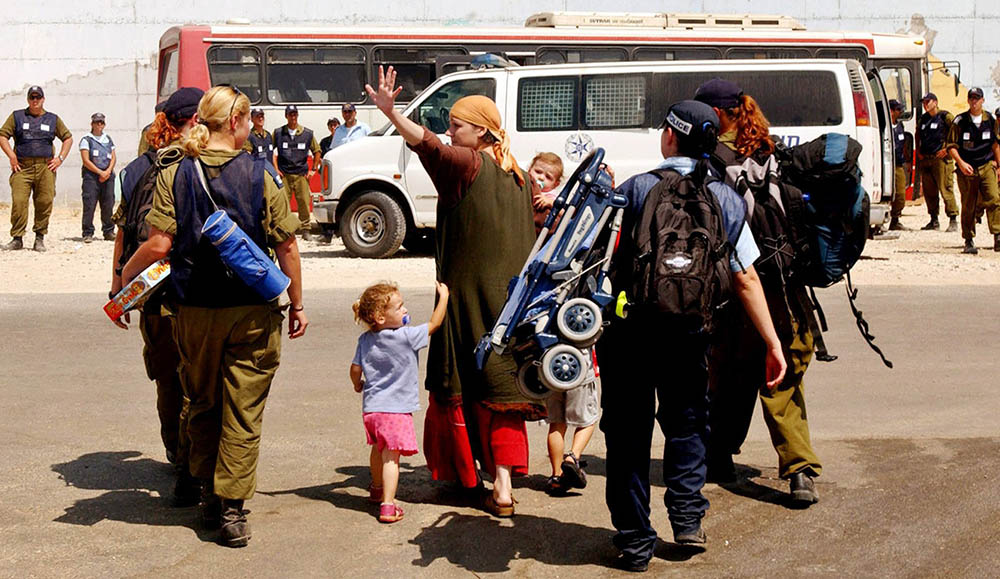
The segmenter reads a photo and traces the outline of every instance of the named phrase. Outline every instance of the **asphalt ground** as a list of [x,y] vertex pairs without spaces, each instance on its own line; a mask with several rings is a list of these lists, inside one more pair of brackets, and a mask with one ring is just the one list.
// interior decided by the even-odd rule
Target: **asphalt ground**
[[[448,485],[431,481],[422,453],[403,460],[399,499],[407,514],[401,523],[381,526],[366,499],[368,453],[361,424],[360,399],[349,386],[348,369],[359,330],[350,316],[355,290],[308,291],[309,333],[301,340],[283,342],[282,362],[265,411],[258,494],[247,504],[254,537],[247,548],[234,550],[216,546],[213,534],[197,526],[197,509],[169,507],[172,474],[159,440],[153,386],[144,376],[138,327],[124,333],[106,321],[101,294],[0,295],[0,577],[98,577],[145,576],[202,577],[459,576],[510,573],[517,576],[602,577],[621,575],[608,567],[616,553],[604,497],[604,443],[598,431],[586,454],[589,487],[566,498],[552,499],[541,492],[548,473],[544,424],[530,423],[531,476],[515,480],[518,513],[511,521],[491,518]],[[820,503],[804,511],[788,508],[785,483],[777,478],[775,456],[758,413],[743,453],[736,457],[745,480],[738,485],[705,487],[712,506],[703,524],[709,536],[709,551],[696,556],[673,546],[662,498],[661,460],[653,460],[653,520],[662,537],[649,573],[669,577],[995,577],[1000,566],[1000,451],[996,287],[861,287],[859,303],[895,369],[886,370],[858,335],[841,285],[819,293],[831,325],[826,341],[837,362],[814,362],[805,378],[813,443],[825,466],[818,484]],[[428,289],[406,295],[415,322],[429,317],[432,294]],[[663,438],[656,433],[652,456],[662,456]],[[414,416],[422,440],[422,412]]]

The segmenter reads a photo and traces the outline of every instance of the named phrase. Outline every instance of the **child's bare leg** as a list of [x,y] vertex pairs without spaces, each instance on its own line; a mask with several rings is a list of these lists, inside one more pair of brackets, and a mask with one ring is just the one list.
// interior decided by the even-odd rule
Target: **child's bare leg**
[[[561,465],[565,445],[564,438],[567,428],[566,423],[551,423],[549,426],[549,431],[547,439],[548,453],[552,469],[552,476],[558,476],[562,474]],[[575,442],[576,436],[573,437]]]
[[513,504],[511,492],[512,488],[511,475],[512,466],[508,465],[496,465],[496,475],[494,481],[493,495],[495,502],[500,505],[509,505]]
[[572,451],[576,457],[580,458],[583,452],[589,443],[590,440],[596,427],[596,424],[585,427],[576,429],[573,436],[572,447]]
[[377,444],[371,445],[370,460],[370,469],[372,482],[372,486],[376,488],[383,488],[382,452],[378,448]]
[[383,494],[382,501],[383,504],[394,503],[397,488],[399,475],[399,463],[400,451],[386,448],[381,451],[381,469]]

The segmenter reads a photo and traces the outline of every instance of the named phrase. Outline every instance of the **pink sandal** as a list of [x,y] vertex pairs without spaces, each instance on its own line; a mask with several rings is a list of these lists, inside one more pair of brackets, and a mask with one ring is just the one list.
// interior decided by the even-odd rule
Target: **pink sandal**
[[393,523],[402,520],[404,516],[403,510],[394,503],[381,503],[378,520],[383,523]]

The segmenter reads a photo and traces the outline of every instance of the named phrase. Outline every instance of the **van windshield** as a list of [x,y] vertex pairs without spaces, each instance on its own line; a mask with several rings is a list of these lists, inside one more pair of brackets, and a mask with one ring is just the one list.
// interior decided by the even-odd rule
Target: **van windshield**
[[495,100],[496,84],[494,78],[471,78],[458,80],[442,85],[420,102],[413,110],[410,115],[411,120],[427,128],[436,134],[444,134],[449,126],[449,115],[452,105],[460,98],[471,95],[483,95]]

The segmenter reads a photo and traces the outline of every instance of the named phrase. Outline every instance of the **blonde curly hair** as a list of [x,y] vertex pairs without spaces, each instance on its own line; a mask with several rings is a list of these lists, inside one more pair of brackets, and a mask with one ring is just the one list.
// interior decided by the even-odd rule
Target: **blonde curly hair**
[[377,324],[377,318],[384,313],[393,295],[400,294],[398,285],[392,282],[380,282],[365,289],[359,298],[352,306],[356,323],[365,323],[370,329]]

